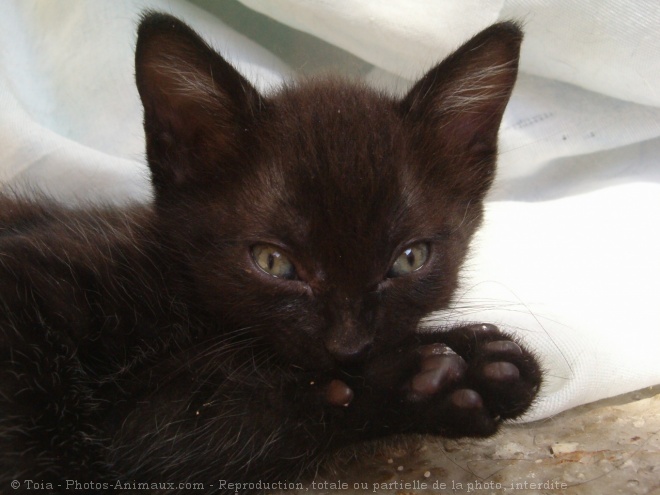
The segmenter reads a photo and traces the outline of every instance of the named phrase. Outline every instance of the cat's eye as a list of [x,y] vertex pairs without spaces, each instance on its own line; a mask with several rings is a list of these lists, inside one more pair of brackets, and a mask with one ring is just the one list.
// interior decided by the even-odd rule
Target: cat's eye
[[290,280],[296,279],[296,272],[293,264],[281,251],[277,246],[265,244],[252,246],[252,256],[258,267],[266,273],[274,277]]
[[429,247],[427,243],[422,242],[410,246],[403,250],[394,262],[387,274],[388,278],[398,277],[409,274],[419,269],[425,264],[428,259],[429,251]]

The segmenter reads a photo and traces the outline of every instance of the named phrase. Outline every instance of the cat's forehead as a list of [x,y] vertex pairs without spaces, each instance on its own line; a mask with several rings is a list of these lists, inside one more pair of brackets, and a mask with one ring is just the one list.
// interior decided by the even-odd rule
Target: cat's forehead
[[272,113],[271,130],[274,142],[268,148],[277,150],[279,159],[288,165],[299,169],[297,174],[292,174],[292,178],[311,176],[324,180],[331,186],[344,186],[346,181],[356,181],[377,186],[382,177],[397,178],[401,164],[396,164],[405,149],[404,129],[394,100],[364,86],[349,83],[340,79],[322,80],[284,89],[274,100],[274,109]]
[[[359,241],[364,244],[380,243],[390,250],[389,244],[398,242],[396,233],[406,236],[406,224],[415,223],[411,217],[421,213],[416,203],[419,199],[413,175],[403,121],[397,110],[396,101],[367,88],[333,80],[286,89],[274,99],[269,118],[263,129],[264,135],[258,176],[262,185],[264,202],[261,217],[279,233],[315,240],[332,238],[337,249],[349,249]],[[348,246],[340,246],[343,239]]]

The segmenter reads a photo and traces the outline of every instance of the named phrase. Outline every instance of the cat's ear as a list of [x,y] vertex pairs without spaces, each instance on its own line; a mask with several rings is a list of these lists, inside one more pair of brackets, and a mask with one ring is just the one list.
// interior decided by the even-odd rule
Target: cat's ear
[[138,30],[138,39],[136,49],[136,83],[144,108],[144,125],[147,144],[147,156],[157,197],[165,191],[182,191],[197,184],[219,179],[227,179],[228,170],[223,170],[239,150],[260,104],[260,96],[250,83],[216,52],[212,49],[187,25],[175,18],[164,14],[148,13],[143,18]]
[[437,172],[445,180],[454,181],[453,187],[458,194],[481,197],[488,190],[494,173],[498,131],[504,111],[516,80],[522,32],[515,23],[506,22],[493,25],[475,36],[420,79],[401,102],[401,110],[419,141],[416,145],[425,147],[425,155],[438,157]]

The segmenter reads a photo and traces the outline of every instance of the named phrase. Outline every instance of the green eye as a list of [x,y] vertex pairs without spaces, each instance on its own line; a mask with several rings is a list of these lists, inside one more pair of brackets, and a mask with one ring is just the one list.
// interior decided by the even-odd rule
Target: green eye
[[274,277],[292,280],[296,278],[296,272],[292,263],[276,246],[263,244],[264,245],[256,245],[252,247],[252,256],[259,268],[268,274]]
[[398,277],[409,274],[421,268],[427,260],[429,251],[428,244],[424,243],[419,243],[408,247],[399,255],[391,267],[387,275],[390,278]]

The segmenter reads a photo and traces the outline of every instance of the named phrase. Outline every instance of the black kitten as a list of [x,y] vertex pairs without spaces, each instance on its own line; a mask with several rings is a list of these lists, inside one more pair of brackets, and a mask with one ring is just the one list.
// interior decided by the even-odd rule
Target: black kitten
[[521,32],[513,23],[497,24],[483,31],[423,77],[403,99],[395,99],[359,85],[333,79],[288,86],[273,96],[264,96],[182,22],[163,14],[148,14],[140,24],[136,58],[137,86],[144,105],[148,160],[155,192],[154,205],[139,208],[74,210],[47,203],[0,198],[0,487],[7,492],[10,481],[39,480],[65,492],[67,481],[203,482],[209,492],[218,492],[218,479],[242,482],[297,479],[335,449],[362,440],[406,432],[483,436],[493,434],[502,420],[521,415],[534,399],[542,375],[533,356],[496,328],[486,324],[418,333],[419,319],[450,304],[469,242],[482,217],[482,201],[494,175],[498,126],[516,78]]

